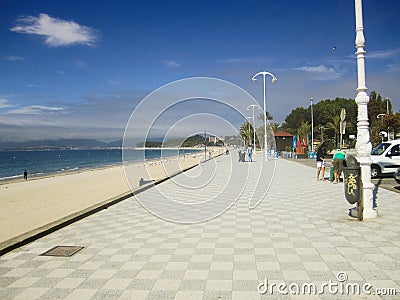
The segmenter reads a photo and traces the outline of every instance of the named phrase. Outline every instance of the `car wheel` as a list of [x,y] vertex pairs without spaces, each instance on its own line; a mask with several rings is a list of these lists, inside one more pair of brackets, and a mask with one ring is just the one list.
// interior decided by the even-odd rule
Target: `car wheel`
[[372,165],[371,168],[371,177],[374,178],[375,178],[379,176],[381,172],[380,167],[376,165]]

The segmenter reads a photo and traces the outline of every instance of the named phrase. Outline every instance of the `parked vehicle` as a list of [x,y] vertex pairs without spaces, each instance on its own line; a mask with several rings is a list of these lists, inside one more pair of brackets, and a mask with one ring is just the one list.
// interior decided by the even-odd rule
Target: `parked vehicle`
[[394,173],[400,166],[400,140],[398,139],[396,140],[388,141],[380,144],[374,149],[372,150],[371,155],[372,162],[371,165],[371,177],[375,178],[382,174],[387,174]]
[[400,184],[400,168],[398,168],[395,173],[394,176],[395,179],[398,184]]

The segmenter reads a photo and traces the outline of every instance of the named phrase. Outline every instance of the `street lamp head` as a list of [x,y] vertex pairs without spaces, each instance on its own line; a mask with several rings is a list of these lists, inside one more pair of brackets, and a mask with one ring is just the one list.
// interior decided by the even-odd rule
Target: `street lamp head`
[[313,101],[315,99],[311,97],[310,100],[311,101]]
[[257,80],[254,76],[252,79],[253,82],[256,82]]
[[277,78],[275,77],[272,78],[272,83],[275,84],[277,80]]

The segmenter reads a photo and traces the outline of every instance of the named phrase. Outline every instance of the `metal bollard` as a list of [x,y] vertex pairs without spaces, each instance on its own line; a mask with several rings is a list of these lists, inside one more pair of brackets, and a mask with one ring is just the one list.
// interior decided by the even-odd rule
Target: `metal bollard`
[[359,163],[353,155],[347,155],[346,162],[347,166],[343,169],[344,178],[344,182],[345,196],[347,201],[351,204],[357,203],[357,216],[353,216],[350,209],[350,216],[357,217],[360,222],[363,218],[362,212],[363,212],[362,192],[361,169]]

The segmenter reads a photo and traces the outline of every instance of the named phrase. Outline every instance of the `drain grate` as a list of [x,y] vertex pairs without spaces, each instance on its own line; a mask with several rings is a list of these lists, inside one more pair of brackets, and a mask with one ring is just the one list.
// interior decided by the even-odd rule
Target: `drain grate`
[[75,246],[57,246],[41,254],[41,256],[50,256],[65,257],[69,257],[73,255],[84,248],[85,247]]

